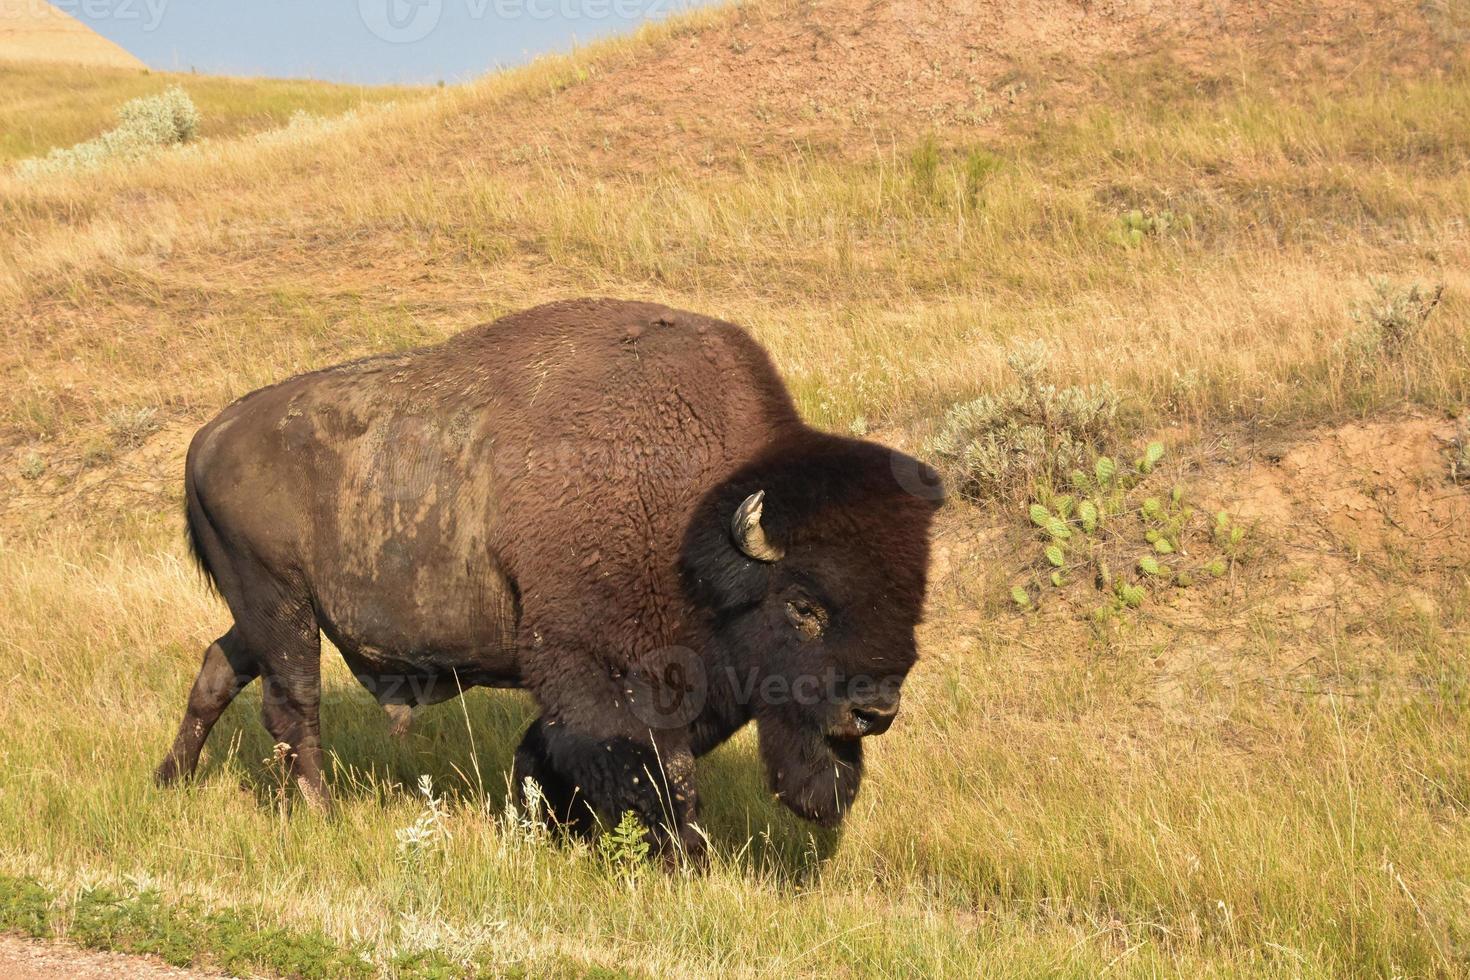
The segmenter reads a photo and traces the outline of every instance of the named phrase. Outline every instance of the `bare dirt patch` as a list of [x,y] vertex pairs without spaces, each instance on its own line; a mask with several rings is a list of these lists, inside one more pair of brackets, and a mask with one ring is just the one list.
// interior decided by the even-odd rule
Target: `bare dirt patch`
[[1292,495],[1299,511],[1356,558],[1368,553],[1401,556],[1414,571],[1461,569],[1470,561],[1470,494],[1451,484],[1445,450],[1454,436],[1454,422],[1413,416],[1405,418],[1354,423],[1324,433],[1288,453],[1281,461],[1278,474],[1286,492]]
[[136,445],[129,445],[119,434],[98,430],[79,451],[52,443],[19,443],[0,451],[0,528],[32,533],[57,524],[91,526],[119,523],[130,515],[162,511],[181,499],[184,455],[197,424],[173,421],[159,423],[158,430],[137,439]]
[[[1216,589],[1175,591],[1153,615],[1156,627],[1144,633],[1167,652],[1160,661],[1160,706],[1185,705],[1180,692],[1204,671],[1223,684],[1262,684],[1283,690],[1317,690],[1359,695],[1380,691],[1383,684],[1413,683],[1417,650],[1404,631],[1437,628],[1470,584],[1470,492],[1452,482],[1446,448],[1456,429],[1453,420],[1412,412],[1310,430],[1240,461],[1205,465],[1196,478],[1210,507],[1223,508],[1249,528],[1246,559]],[[1332,650],[1349,642],[1358,652],[1361,669],[1347,677],[1333,663]]]
[[575,160],[579,169],[655,170],[678,166],[738,166],[742,159],[789,154],[804,147],[860,153],[932,132],[993,131],[995,122],[1024,113],[1043,115],[1096,103],[1109,89],[1109,75],[1131,58],[1153,58],[1183,86],[1228,84],[1234,61],[1225,51],[1262,56],[1293,78],[1328,79],[1347,76],[1376,48],[1395,50],[1394,63],[1407,73],[1454,59],[1453,29],[1410,7],[1357,0],[1328,4],[1289,0],[1056,0],[921,2],[910,0],[812,0],[743,4],[725,22],[677,36],[629,61],[615,63],[554,97],[555,112],[539,100],[508,127],[502,113],[493,128],[471,114],[457,122],[454,152],[491,153],[510,165],[550,156]]
[[1470,492],[1450,480],[1449,449],[1457,431],[1453,420],[1412,413],[1316,430],[1261,460],[1217,474],[1220,504],[1253,525],[1253,536],[1276,557],[1280,606],[1309,614],[1325,605],[1357,614],[1382,602],[1389,591],[1409,596],[1421,612],[1433,613],[1432,595],[1461,582],[1470,566]]
[[[941,660],[970,657],[978,646],[1005,651],[1013,667],[1045,669],[1060,658],[1096,656],[1093,637],[1107,634],[1113,654],[1128,658],[1151,678],[1151,704],[1163,717],[1198,726],[1211,703],[1228,715],[1228,692],[1243,685],[1359,696],[1382,692],[1384,684],[1416,684],[1418,647],[1411,633],[1443,627],[1470,586],[1470,489],[1451,480],[1449,455],[1457,426],[1452,419],[1410,411],[1257,439],[1249,431],[1235,430],[1204,444],[1196,434],[1177,453],[1173,471],[1159,475],[1165,485],[1177,481],[1206,516],[1222,509],[1247,530],[1240,556],[1223,579],[1203,578],[1191,588],[1153,587],[1143,605],[1101,632],[1088,615],[1106,597],[1083,582],[1064,592],[1042,592],[1034,612],[1018,612],[1005,594],[1031,562],[1044,568],[1035,531],[1004,515],[976,511],[948,516],[935,545],[936,593],[927,647]],[[1333,650],[1343,644],[1353,647],[1359,668],[1347,675],[1334,663]]]
[[196,980],[200,978],[225,976],[170,966],[152,958],[112,953],[85,951],[59,943],[0,935],[0,975],[9,980],[99,980],[103,978],[126,977],[138,980]]

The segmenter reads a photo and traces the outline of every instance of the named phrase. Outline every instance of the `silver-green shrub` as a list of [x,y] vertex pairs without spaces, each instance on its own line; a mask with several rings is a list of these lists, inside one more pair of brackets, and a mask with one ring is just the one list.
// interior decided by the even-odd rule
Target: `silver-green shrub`
[[159,145],[190,142],[197,134],[200,116],[190,97],[180,87],[175,86],[158,95],[131,100],[123,105],[119,111],[119,129]]
[[134,159],[163,147],[190,142],[197,134],[200,114],[186,92],[176,86],[159,94],[129,101],[118,110],[118,126],[95,138],[68,148],[55,148],[46,156],[22,161],[17,168],[17,176],[29,178],[90,170],[112,161]]
[[1029,491],[1039,481],[1057,482],[1072,470],[1088,463],[1107,447],[1115,431],[1118,397],[1109,385],[1058,388],[1041,380],[1050,358],[1043,344],[1013,352],[1006,361],[1018,380],[1015,386],[951,407],[940,422],[937,432],[925,443],[925,452],[945,474],[950,491],[974,499],[1010,498]]
[[1353,307],[1352,317],[1359,325],[1359,331],[1348,341],[1354,350],[1369,355],[1380,352],[1390,358],[1397,357],[1417,339],[1425,323],[1441,301],[1444,284],[1429,288],[1417,282],[1405,287],[1397,286],[1386,279],[1375,279],[1372,284],[1374,297]]

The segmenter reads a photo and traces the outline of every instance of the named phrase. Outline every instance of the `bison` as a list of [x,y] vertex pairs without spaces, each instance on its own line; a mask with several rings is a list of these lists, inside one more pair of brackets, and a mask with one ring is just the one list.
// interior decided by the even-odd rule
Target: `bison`
[[541,708],[515,754],[513,785],[535,779],[554,819],[583,830],[632,810],[664,853],[701,852],[693,762],[754,718],[770,788],[793,812],[827,827],[838,824],[859,790],[863,737],[885,732],[899,708],[899,687],[916,659],[915,632],[925,596],[929,527],[941,497],[937,477],[918,461],[873,443],[819,432],[803,423],[764,349],[734,324],[663,306],[611,300],[578,300],[540,306],[461,333],[435,347],[374,357],[304,374],[241,397],[198,431],[188,449],[185,478],[186,523],[192,552],[235,620],[206,650],[176,740],[155,774],[162,785],[193,774],[209,730],[244,685],[261,678],[263,723],[287,754],[293,782],[312,805],[328,805],[319,723],[320,633],[332,640],[357,678],[396,716],[478,686],[527,689]]

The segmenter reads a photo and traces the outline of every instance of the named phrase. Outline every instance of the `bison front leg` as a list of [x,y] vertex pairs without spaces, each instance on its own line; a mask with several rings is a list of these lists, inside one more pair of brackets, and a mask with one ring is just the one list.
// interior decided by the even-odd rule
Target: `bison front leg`
[[543,717],[534,722],[516,753],[514,776],[518,799],[525,806],[524,781],[528,777],[538,784],[550,819],[580,834],[589,836],[597,826],[611,826],[630,810],[647,829],[650,845],[666,860],[676,860],[682,854],[699,863],[706,857],[706,840],[694,822],[698,806],[693,783],[693,756],[684,740],[677,737],[643,738],[628,734],[598,736],[582,733],[560,721]]
[[[524,810],[544,818],[551,826],[567,829],[581,836],[590,836],[597,826],[597,817],[584,794],[551,760],[546,719],[537,718],[526,732],[514,756],[512,779],[517,804]],[[535,784],[534,788],[527,786],[528,781]]]
[[668,806],[675,818],[680,851],[698,866],[707,863],[708,840],[698,824],[698,799],[694,783],[695,759],[687,737],[673,742],[660,752],[664,768],[664,788]]

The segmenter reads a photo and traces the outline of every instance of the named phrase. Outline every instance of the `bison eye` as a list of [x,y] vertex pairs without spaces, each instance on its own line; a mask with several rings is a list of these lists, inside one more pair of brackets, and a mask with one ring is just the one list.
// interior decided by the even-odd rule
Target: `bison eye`
[[805,598],[798,598],[787,602],[785,609],[787,617],[794,628],[806,639],[813,639],[821,635],[828,623],[828,614],[822,607]]

